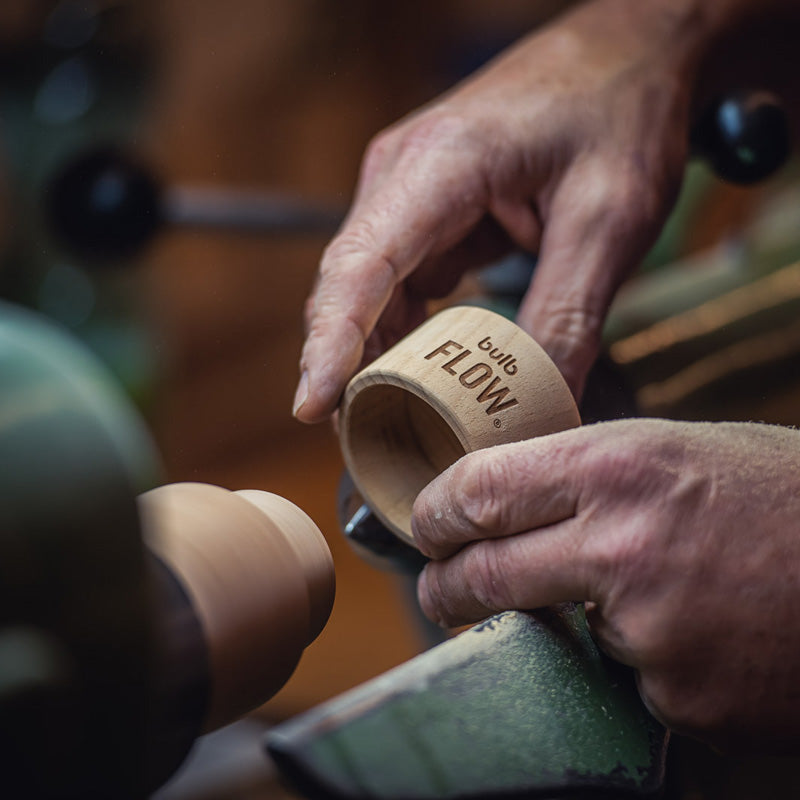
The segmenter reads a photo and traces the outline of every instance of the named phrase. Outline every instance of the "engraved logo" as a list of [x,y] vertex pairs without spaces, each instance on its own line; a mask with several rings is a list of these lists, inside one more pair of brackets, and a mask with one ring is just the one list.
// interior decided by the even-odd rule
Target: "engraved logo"
[[502,366],[504,371],[509,375],[515,375],[517,372],[516,360],[510,353],[506,354],[500,351],[499,348],[494,347],[488,335],[478,343],[478,347],[482,350],[489,352],[489,358],[497,360],[497,365]]
[[[501,384],[501,377],[494,374],[494,367],[483,361],[474,362],[470,357],[474,353],[456,341],[448,340],[424,357],[427,361],[439,357],[445,358],[445,362],[440,365],[444,371],[458,378],[461,385],[468,389],[481,389],[476,398],[478,403],[490,403],[484,410],[488,416],[518,405],[518,400],[513,397],[505,399],[510,393],[510,388]],[[492,347],[489,337],[485,337],[478,345],[480,350],[489,351],[489,358],[498,361],[497,366],[502,366],[508,375],[514,375],[518,371],[513,356],[501,353]]]

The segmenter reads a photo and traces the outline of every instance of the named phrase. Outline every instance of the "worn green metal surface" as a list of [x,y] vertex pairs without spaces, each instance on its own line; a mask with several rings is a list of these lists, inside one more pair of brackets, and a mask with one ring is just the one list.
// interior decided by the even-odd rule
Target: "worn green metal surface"
[[629,672],[602,657],[589,636],[582,608],[569,606],[533,614],[506,611],[378,678],[271,731],[267,747],[289,779],[310,797],[363,798],[420,798],[648,796],[660,791],[668,735],[642,706]]

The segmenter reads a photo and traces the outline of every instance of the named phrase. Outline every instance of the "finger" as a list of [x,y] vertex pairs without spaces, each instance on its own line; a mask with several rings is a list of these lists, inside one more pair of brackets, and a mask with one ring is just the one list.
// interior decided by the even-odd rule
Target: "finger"
[[417,545],[424,554],[435,559],[447,557],[470,542],[488,538],[500,538],[552,524],[573,517],[579,508],[581,497],[581,461],[590,445],[589,427],[476,451],[462,458],[425,488],[415,501],[412,518],[412,528]]
[[361,361],[365,339],[370,335],[395,288],[435,248],[444,249],[464,237],[481,217],[486,203],[485,183],[468,153],[448,144],[445,148],[435,147],[425,150],[411,148],[400,156],[393,177],[384,179],[380,190],[357,207],[342,231],[329,246],[322,260],[319,282],[312,306],[308,335],[301,359],[302,376],[295,404],[295,414],[302,420],[311,422],[327,417],[336,405],[346,382]]
[[470,623],[507,609],[529,610],[561,602],[593,599],[590,578],[593,566],[582,556],[581,544],[583,540],[582,522],[571,518],[546,529],[504,538],[476,542],[446,560],[429,562],[418,579],[418,599],[423,612],[434,622],[449,627]]
[[576,164],[560,185],[549,208],[537,267],[532,284],[518,312],[518,322],[541,344],[558,366],[576,397],[580,397],[586,376],[598,352],[602,329],[608,308],[618,286],[629,275],[655,239],[666,212],[661,201],[639,176],[624,168],[614,171],[612,166],[587,159]]
[[592,638],[605,653],[615,661],[634,667],[640,666],[636,651],[632,646],[624,630],[618,623],[618,618],[614,616],[609,617],[601,606],[594,602],[585,602],[586,621]]
[[542,224],[537,211],[527,200],[523,195],[513,200],[504,194],[494,194],[491,205],[491,213],[517,247],[527,252],[537,254],[540,248],[542,233]]

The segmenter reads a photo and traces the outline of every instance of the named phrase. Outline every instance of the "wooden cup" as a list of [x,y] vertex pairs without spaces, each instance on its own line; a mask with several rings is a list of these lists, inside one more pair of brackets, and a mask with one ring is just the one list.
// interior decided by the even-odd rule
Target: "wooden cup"
[[577,407],[564,379],[541,347],[514,323],[488,309],[459,305],[436,314],[356,375],[347,386],[340,411],[339,428],[343,458],[358,490],[383,523],[401,539],[414,545],[410,521],[414,500],[424,486],[465,454],[489,446],[517,441],[581,425]]

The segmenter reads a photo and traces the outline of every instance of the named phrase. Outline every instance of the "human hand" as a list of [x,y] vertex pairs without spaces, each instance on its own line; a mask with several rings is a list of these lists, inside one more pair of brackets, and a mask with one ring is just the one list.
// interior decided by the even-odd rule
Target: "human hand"
[[763,743],[796,747],[800,729],[800,615],[800,431],[752,423],[678,423],[659,420],[630,420],[599,424],[468,454],[421,492],[414,509],[413,526],[418,547],[432,559],[420,577],[418,591],[423,612],[440,624],[453,625],[475,621],[502,609],[532,609],[565,601],[586,601],[591,634],[610,656],[636,669],[641,695],[654,714],[670,727],[725,748]]
[[674,200],[686,160],[693,67],[701,25],[679,9],[692,3],[641,3],[628,0],[594,0],[528,38],[452,92],[379,135],[368,149],[353,206],[343,228],[324,253],[317,286],[307,308],[308,336],[301,360],[302,375],[294,411],[304,421],[318,421],[332,412],[350,375],[424,319],[426,299],[447,293],[466,269],[487,262],[514,246],[540,253],[535,278],[519,312],[519,323],[539,341],[561,369],[574,393],[578,394],[597,350],[603,319],[615,289],[653,242]]

